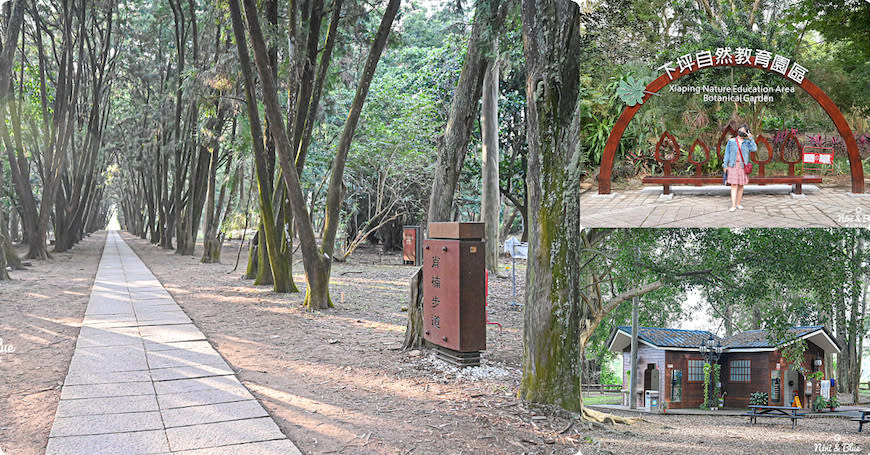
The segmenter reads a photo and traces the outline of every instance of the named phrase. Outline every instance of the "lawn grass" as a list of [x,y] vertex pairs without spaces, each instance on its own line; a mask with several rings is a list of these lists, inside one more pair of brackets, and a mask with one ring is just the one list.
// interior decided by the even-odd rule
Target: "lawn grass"
[[622,404],[622,395],[609,393],[610,394],[601,394],[597,392],[591,392],[589,393],[583,393],[583,403],[586,405],[618,404]]

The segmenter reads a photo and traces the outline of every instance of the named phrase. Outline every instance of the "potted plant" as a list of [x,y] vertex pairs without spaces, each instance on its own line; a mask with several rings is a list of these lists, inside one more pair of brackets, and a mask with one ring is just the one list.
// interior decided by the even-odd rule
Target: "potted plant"
[[765,392],[754,392],[750,394],[749,405],[759,405],[764,406],[768,405],[768,394]]
[[828,401],[828,405],[831,411],[834,411],[840,404],[838,397],[834,394]]
[[826,399],[822,396],[817,396],[817,397],[814,403],[814,408],[817,412],[821,412],[823,409],[828,407],[828,400]]
[[724,398],[726,394],[727,396],[727,392],[724,392],[720,394],[718,398],[718,407],[720,407],[724,408]]

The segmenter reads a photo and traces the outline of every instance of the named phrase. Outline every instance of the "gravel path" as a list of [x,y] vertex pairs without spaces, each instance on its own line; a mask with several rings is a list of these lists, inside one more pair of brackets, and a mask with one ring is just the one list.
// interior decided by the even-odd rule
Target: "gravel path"
[[[745,417],[654,415],[644,415],[644,421],[629,427],[623,426],[615,428],[629,433],[612,433],[597,431],[595,437],[600,443],[599,453],[632,454],[710,454],[733,455],[737,454],[796,455],[823,453],[844,453],[865,454],[870,453],[870,433],[857,433],[857,424],[845,418],[823,417],[801,420],[793,431],[789,419],[767,419],[752,426]],[[634,416],[638,414],[614,411],[618,415]]]

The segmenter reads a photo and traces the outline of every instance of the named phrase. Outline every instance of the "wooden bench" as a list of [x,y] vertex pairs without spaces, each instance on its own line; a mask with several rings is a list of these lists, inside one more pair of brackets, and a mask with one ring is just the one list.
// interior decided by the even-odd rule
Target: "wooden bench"
[[799,413],[797,411],[803,409],[799,407],[785,406],[751,405],[750,405],[749,407],[750,411],[741,415],[750,417],[750,423],[753,425],[758,417],[784,418],[790,418],[792,422],[792,429],[794,429],[796,420],[799,419],[804,418],[805,414]]
[[863,424],[866,423],[870,423],[870,409],[858,410],[860,417],[849,419],[852,421],[858,422],[859,426],[858,427],[858,433],[862,432]]
[[[722,184],[722,176],[682,176],[664,175],[662,176],[647,176],[642,179],[642,183],[647,184],[661,184],[663,187],[663,194],[670,194],[670,185],[691,185],[700,186],[703,184]],[[781,175],[783,176],[749,176],[749,183],[761,185],[774,184],[790,184],[794,185],[794,194],[802,194],[802,184],[809,184],[822,183],[822,177],[813,175],[799,176]]]

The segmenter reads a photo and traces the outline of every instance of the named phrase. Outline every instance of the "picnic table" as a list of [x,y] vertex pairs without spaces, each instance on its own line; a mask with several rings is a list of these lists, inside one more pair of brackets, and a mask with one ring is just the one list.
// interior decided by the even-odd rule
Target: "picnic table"
[[859,416],[860,417],[849,419],[853,421],[859,422],[858,432],[861,432],[864,423],[870,423],[870,409],[864,409],[862,410],[858,410]]
[[784,418],[790,418],[792,422],[792,429],[794,429],[796,420],[804,417],[804,413],[799,413],[797,412],[803,408],[798,407],[788,406],[751,405],[749,405],[749,412],[742,414],[751,418],[749,423],[754,424],[758,416],[759,417]]

